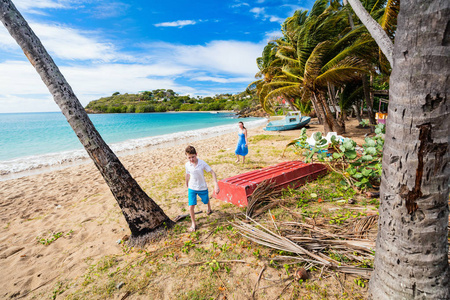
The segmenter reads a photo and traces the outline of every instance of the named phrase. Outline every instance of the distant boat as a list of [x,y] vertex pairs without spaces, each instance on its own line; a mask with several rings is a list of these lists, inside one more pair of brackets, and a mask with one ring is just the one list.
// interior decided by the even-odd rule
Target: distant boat
[[299,111],[296,111],[292,112],[288,112],[283,120],[279,120],[270,122],[267,125],[264,130],[269,131],[282,131],[289,130],[298,129],[303,127],[309,123],[311,118],[306,116],[302,116],[300,112]]
[[219,114],[219,112],[217,111],[212,111],[209,113],[214,114]]

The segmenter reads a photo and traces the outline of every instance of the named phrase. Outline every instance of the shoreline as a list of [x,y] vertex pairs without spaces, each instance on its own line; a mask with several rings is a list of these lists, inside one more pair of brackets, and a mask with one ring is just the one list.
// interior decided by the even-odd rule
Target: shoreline
[[[0,182],[64,169],[75,166],[84,165],[91,161],[87,153],[84,149],[74,150],[27,157],[4,161],[0,161]],[[162,148],[166,148],[186,143],[187,141],[193,142],[219,136],[236,131],[235,124],[228,124],[200,129],[155,136],[127,140],[109,145],[112,150],[119,158],[144,152]],[[259,120],[253,120],[247,123],[248,128],[254,128],[262,126],[267,123],[267,119],[262,118]]]

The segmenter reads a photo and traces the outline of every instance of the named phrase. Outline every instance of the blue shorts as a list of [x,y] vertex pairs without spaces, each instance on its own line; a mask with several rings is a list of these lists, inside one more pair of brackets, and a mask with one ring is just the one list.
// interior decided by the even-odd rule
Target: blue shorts
[[199,196],[204,204],[208,204],[209,202],[209,200],[208,189],[204,190],[197,191],[197,190],[188,189],[188,196],[189,206],[196,205],[197,205],[197,195]]

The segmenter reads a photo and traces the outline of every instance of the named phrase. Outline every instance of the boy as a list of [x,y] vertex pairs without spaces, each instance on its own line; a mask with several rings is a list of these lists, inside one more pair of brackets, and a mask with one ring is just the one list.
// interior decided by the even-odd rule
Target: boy
[[200,197],[203,203],[208,205],[207,215],[212,213],[211,207],[209,202],[209,198],[207,185],[205,180],[203,171],[210,172],[214,180],[214,188],[217,195],[220,191],[218,186],[216,174],[207,163],[202,160],[197,158],[197,154],[196,150],[193,146],[189,146],[184,150],[189,161],[185,164],[186,172],[186,185],[188,188],[189,212],[191,217],[192,225],[189,229],[190,233],[196,230],[195,214],[194,210],[197,203],[197,195]]

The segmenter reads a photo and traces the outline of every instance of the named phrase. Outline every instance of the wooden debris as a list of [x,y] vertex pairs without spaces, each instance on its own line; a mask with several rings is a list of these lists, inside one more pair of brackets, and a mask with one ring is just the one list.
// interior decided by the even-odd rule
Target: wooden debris
[[263,266],[263,267],[260,272],[257,280],[253,289],[252,295],[251,298],[254,299],[255,299],[254,296],[255,298],[255,293],[259,284],[260,281],[263,273],[266,267],[267,266]]
[[[191,215],[189,214],[181,214],[183,215],[178,215],[178,216],[174,218],[174,222],[177,222]],[[203,212],[201,211],[197,211],[199,212],[195,212],[195,214],[199,214]]]
[[[217,263],[247,263],[246,261],[240,260],[216,260]],[[209,263],[209,261],[202,261],[198,262],[188,263],[181,264],[178,266],[192,266],[204,264]]]

